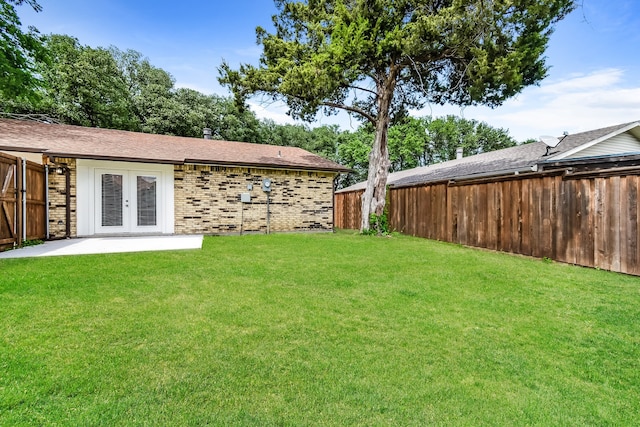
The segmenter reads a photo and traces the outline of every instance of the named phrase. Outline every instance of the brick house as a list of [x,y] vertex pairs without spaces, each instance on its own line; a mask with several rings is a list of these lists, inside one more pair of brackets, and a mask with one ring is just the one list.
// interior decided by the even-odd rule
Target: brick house
[[348,170],[333,162],[299,148],[169,136],[5,119],[0,119],[0,151],[38,161],[47,166],[48,234],[50,238],[104,235],[151,234],[206,234],[314,231],[331,231],[333,227],[333,193],[335,176]]

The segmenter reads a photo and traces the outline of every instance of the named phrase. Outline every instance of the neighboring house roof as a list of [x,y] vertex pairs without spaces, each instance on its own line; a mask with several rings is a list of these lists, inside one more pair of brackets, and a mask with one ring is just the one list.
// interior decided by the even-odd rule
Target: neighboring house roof
[[[560,137],[561,142],[547,154],[547,146],[542,142],[536,142],[470,156],[431,165],[393,173],[388,176],[387,184],[393,186],[407,186],[429,182],[456,179],[468,179],[534,171],[547,164],[579,158],[600,157],[625,154],[640,153],[640,122],[632,122]],[[366,187],[366,182],[361,182],[338,191],[343,192],[361,190]]]
[[52,156],[92,159],[178,164],[184,163],[258,167],[301,170],[313,170],[337,172],[349,172],[348,168],[299,148],[291,147],[181,137],[105,129],[6,119],[0,119],[0,149],[18,151],[37,152]]

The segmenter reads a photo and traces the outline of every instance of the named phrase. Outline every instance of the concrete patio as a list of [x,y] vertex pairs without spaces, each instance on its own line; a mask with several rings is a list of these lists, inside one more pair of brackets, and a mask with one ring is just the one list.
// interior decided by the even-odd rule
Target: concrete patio
[[48,241],[40,245],[0,252],[0,259],[72,255],[112,253],[156,251],[193,249],[202,249],[203,235],[177,235],[174,236],[115,237],[102,237],[82,238]]

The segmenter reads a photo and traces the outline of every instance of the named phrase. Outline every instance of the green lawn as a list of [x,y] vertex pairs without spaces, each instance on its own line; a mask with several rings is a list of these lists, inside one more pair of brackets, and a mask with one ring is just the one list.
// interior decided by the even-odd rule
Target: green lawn
[[640,278],[472,249],[409,237],[377,238],[342,232],[337,234],[206,237],[202,251],[187,251],[0,260],[0,425],[7,425],[459,425],[637,425],[640,415]]

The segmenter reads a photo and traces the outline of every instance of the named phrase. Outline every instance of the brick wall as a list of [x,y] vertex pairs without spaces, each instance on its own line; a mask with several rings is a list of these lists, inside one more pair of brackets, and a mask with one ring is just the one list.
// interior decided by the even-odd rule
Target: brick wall
[[[197,165],[181,165],[175,167],[174,173],[175,187],[175,234],[190,234],[199,233],[210,234],[267,232],[267,197],[261,186],[262,180],[267,177],[272,181],[269,205],[270,216],[269,225],[270,232],[280,232],[322,230],[330,232],[333,228],[333,182],[334,174],[321,172],[286,171],[250,168],[225,167]],[[241,203],[241,193],[251,193],[251,203]],[[252,189],[248,190],[247,185],[252,185]]]
[[69,158],[55,158],[55,164],[49,164],[48,186],[49,206],[49,234],[51,239],[66,237],[66,224],[67,220],[66,213],[66,181],[65,174],[59,174],[55,171],[57,166],[63,166],[69,169],[71,185],[70,187],[71,215],[71,236],[75,237],[77,233],[76,208],[76,163],[75,159]]

